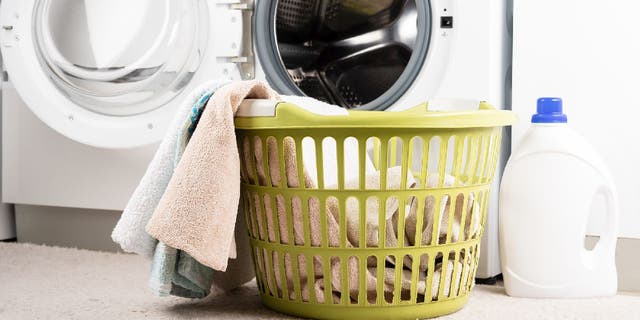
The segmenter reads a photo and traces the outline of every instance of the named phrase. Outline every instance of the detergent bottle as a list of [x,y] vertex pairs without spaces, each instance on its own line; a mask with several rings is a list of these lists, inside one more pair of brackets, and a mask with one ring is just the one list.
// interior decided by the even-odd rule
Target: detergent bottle
[[[590,297],[612,295],[617,292],[617,280],[615,257],[618,223],[618,202],[616,190],[609,172],[604,163],[591,145],[568,126],[560,98],[539,98],[536,113],[533,117],[531,127],[508,161],[501,183],[499,209],[500,248],[505,289],[508,295],[520,297],[557,298]],[[587,226],[594,199],[602,194],[606,204],[606,223],[598,243],[592,250],[586,249],[584,244]]]

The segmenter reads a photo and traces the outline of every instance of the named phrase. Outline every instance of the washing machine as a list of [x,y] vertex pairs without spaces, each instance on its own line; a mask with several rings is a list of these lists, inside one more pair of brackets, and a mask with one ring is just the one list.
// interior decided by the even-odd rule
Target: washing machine
[[[504,106],[505,81],[508,67],[508,47],[504,0],[457,1],[453,0],[216,0],[3,0],[0,9],[0,49],[4,58],[2,88],[3,108],[3,202],[16,204],[19,241],[23,232],[31,234],[46,234],[51,228],[74,227],[76,233],[106,214],[121,211],[138,182],[181,101],[194,87],[211,78],[264,79],[282,94],[306,95],[347,108],[374,110],[411,107],[434,97],[472,98],[486,100],[499,107]],[[62,223],[56,217],[72,212],[88,212]]]

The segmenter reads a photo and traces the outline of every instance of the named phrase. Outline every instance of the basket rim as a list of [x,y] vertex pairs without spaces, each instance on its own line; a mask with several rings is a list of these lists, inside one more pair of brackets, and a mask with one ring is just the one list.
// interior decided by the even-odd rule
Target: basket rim
[[385,128],[401,128],[444,129],[475,128],[482,128],[508,126],[517,123],[517,117],[514,112],[505,110],[497,110],[487,102],[480,102],[478,110],[452,111],[434,111],[428,110],[428,102],[419,105],[401,112],[375,111],[363,111],[349,110],[348,115],[340,116],[333,115],[331,116],[319,115],[305,110],[292,103],[281,102],[276,105],[275,116],[269,117],[235,117],[235,123],[236,129],[245,130],[272,129],[307,129],[368,128],[372,129]]

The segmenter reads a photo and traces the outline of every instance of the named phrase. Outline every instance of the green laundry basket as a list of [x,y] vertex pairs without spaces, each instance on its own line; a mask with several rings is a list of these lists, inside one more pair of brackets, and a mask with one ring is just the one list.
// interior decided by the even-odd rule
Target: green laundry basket
[[497,165],[501,142],[502,127],[514,123],[515,117],[510,111],[500,111],[482,102],[478,110],[449,112],[429,111],[427,103],[402,112],[350,111],[348,115],[324,116],[311,113],[289,103],[279,103],[273,116],[237,117],[235,122],[241,161],[242,185],[242,201],[262,303],[270,308],[290,315],[321,319],[410,319],[434,317],[454,312],[463,307],[471,290],[479,256],[479,245],[486,214],[490,187]]

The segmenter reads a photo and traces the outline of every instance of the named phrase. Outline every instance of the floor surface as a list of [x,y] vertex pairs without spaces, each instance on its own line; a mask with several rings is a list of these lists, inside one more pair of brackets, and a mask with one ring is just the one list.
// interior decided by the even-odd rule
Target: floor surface
[[[160,298],[153,295],[146,287],[149,266],[149,262],[139,256],[33,245],[0,242],[0,319],[204,319],[293,319],[268,310],[261,305],[254,282],[226,294],[218,294],[201,301],[194,301],[177,298]],[[640,295],[620,295],[613,297],[596,299],[570,300],[517,299],[506,296],[502,287],[476,285],[468,304],[463,310],[442,319],[639,319]]]

